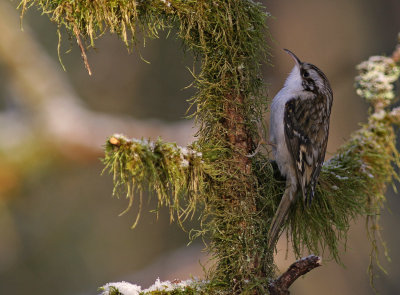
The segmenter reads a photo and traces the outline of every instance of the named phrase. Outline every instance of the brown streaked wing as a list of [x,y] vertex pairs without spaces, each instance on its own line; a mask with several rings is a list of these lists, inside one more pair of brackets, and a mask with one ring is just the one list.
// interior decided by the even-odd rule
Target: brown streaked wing
[[290,100],[285,104],[284,125],[286,143],[294,161],[298,182],[301,188],[304,199],[310,193],[310,200],[313,196],[315,187],[325,156],[329,127],[329,115],[326,106],[326,98],[321,95],[317,95],[309,99],[301,99],[297,97]]

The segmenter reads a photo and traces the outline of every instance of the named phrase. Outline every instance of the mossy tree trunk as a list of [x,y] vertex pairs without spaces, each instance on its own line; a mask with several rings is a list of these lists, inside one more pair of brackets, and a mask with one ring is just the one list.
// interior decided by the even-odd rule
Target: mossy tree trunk
[[[172,219],[181,223],[201,205],[201,229],[192,235],[208,238],[208,249],[216,260],[216,266],[207,273],[209,282],[203,294],[265,294],[269,292],[276,294],[288,294],[287,289],[297,276],[319,265],[318,257],[313,256],[295,263],[285,276],[270,284],[275,277],[273,250],[268,248],[267,233],[285,184],[274,176],[274,170],[267,156],[259,151],[264,142],[259,135],[265,133],[263,121],[267,103],[260,67],[266,60],[268,46],[265,39],[267,13],[261,5],[249,0],[207,1],[157,0],[75,1],[21,0],[22,11],[33,4],[40,6],[60,27],[64,26],[77,39],[85,64],[89,68],[85,53],[85,41],[91,46],[106,27],[119,35],[130,49],[136,41],[136,30],[141,30],[146,37],[157,37],[160,29],[177,28],[177,35],[202,63],[199,73],[193,73],[197,92],[191,101],[196,110],[193,115],[198,128],[197,139],[190,147],[183,148],[171,143],[131,140],[117,134],[107,139],[105,165],[114,174],[115,190],[123,189],[132,203],[134,193],[147,188],[156,192],[160,206],[165,205],[170,209]],[[398,153],[394,146],[395,137],[391,126],[397,113],[388,112],[389,102],[382,108],[375,110],[369,121],[323,168],[314,201],[309,209],[299,201],[292,208],[286,225],[296,255],[300,256],[303,250],[318,252],[326,248],[334,259],[340,260],[338,246],[346,237],[350,221],[360,215],[368,217],[379,213],[384,199],[383,195],[386,185],[396,175],[391,163],[399,163]],[[398,78],[399,64],[394,60],[384,60],[376,66],[384,75]],[[386,102],[391,99],[376,91],[371,94],[377,100]],[[365,77],[359,80],[365,82]]]

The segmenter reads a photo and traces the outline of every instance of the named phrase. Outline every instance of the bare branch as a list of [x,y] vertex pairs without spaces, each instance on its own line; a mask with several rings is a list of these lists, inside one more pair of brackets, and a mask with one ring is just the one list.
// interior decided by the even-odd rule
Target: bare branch
[[321,266],[321,258],[314,255],[309,256],[301,259],[293,263],[288,269],[288,270],[275,280],[270,283],[269,286],[270,295],[286,295],[290,294],[288,289],[294,282],[297,279],[301,276],[307,273],[313,269],[317,267]]

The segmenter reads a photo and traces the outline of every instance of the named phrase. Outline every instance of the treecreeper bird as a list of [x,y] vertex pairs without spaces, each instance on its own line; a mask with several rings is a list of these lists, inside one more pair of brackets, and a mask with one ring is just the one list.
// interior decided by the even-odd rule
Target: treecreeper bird
[[295,61],[295,65],[282,88],[273,99],[271,107],[270,124],[270,139],[273,155],[282,176],[286,176],[286,188],[271,224],[268,236],[268,241],[270,250],[274,246],[278,239],[291,205],[295,202],[297,196],[301,194],[306,205],[310,205],[315,193],[315,189],[325,156],[328,138],[330,117],[333,98],[332,91],[328,79],[320,69],[309,63],[301,62],[295,54],[288,50],[284,49]]

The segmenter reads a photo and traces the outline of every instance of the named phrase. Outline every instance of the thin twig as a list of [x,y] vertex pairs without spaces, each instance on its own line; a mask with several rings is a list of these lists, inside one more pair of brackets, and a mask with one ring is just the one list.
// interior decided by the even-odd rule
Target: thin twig
[[288,289],[294,282],[297,279],[301,276],[307,273],[313,269],[317,267],[321,266],[321,258],[314,255],[309,256],[301,259],[293,263],[288,269],[288,270],[275,280],[269,284],[269,289],[270,295],[289,295],[290,293]]
[[75,34],[78,45],[80,47],[81,53],[82,58],[89,75],[93,75],[92,74],[85,50],[85,49],[81,40],[80,36],[80,32],[77,26],[78,25],[74,25],[74,34]]
[[400,32],[398,35],[398,43],[394,51],[391,56],[395,63],[399,63],[400,61]]

